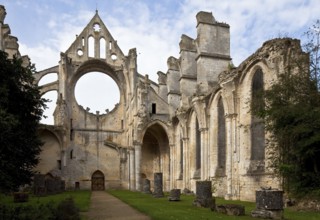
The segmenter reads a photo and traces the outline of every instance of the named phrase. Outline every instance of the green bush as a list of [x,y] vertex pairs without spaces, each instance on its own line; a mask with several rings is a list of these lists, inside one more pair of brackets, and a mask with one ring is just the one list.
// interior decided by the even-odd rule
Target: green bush
[[80,219],[79,210],[75,205],[75,204],[72,198],[70,198],[72,197],[68,198],[63,201],[58,205],[57,210],[55,217],[56,220],[76,220]]
[[13,206],[7,205],[0,205],[0,220],[41,220],[45,219],[50,220],[79,220],[80,218],[79,211],[76,207],[72,198],[67,198],[61,202],[57,205],[53,203],[49,203],[34,205]]

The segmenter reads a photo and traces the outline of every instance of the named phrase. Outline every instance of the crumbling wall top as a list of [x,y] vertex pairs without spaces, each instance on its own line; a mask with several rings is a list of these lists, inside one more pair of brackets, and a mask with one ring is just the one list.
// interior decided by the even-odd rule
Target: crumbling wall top
[[196,47],[194,41],[195,40],[190,37],[184,34],[181,37],[181,39],[179,43],[180,51],[182,50],[193,51],[195,52],[196,51]]
[[216,21],[213,15],[212,16],[212,12],[207,12],[201,11],[197,13],[196,17],[197,21],[197,26],[199,23],[203,23],[212,24],[216,23]]
[[0,5],[0,23],[3,24],[4,22],[4,20],[6,16],[6,11],[4,6],[2,5]]
[[170,56],[167,60],[167,65],[169,70],[174,70],[178,71],[179,69],[179,60],[172,56]]

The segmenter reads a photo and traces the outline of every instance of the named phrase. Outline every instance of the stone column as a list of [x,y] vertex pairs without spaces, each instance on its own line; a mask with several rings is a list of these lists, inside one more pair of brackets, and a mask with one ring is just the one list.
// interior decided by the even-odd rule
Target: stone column
[[135,182],[136,180],[135,188],[137,191],[141,191],[141,159],[141,143],[136,142],[134,143],[135,153]]
[[183,187],[186,188],[190,189],[190,175],[189,170],[190,172],[189,165],[190,162],[189,157],[189,147],[188,149],[189,138],[183,138],[183,151],[184,149],[183,156]]
[[169,164],[169,175],[168,173],[169,189],[170,189],[174,188],[175,182],[177,178],[176,176],[177,170],[178,170],[176,165],[177,163],[177,152],[174,144],[170,144]]
[[232,119],[232,115],[228,114],[226,117],[226,145],[227,149],[226,151],[227,155],[226,162],[226,167],[227,185],[227,195],[224,197],[227,199],[231,199],[232,195],[232,156],[233,152],[232,145],[232,130],[231,132],[232,127],[231,125]]
[[129,151],[129,170],[130,168],[129,172],[130,182],[129,180],[130,184],[129,189],[132,190],[136,189],[135,186],[135,156],[135,152],[133,148],[130,148]]
[[207,179],[208,177],[208,146],[207,142],[208,142],[207,138],[208,134],[208,128],[202,128],[200,129],[201,135],[200,133],[201,137],[201,179]]
[[239,169],[240,153],[239,151],[240,149],[238,145],[238,137],[237,118],[237,114],[233,114],[232,117],[232,137],[233,153],[234,157],[231,159],[233,160],[232,165],[234,168],[234,174],[233,176],[235,177],[233,181],[233,188],[234,186],[233,193],[233,199],[240,199],[240,181]]
[[210,181],[197,181],[196,184],[196,197],[193,203],[193,205],[200,207],[210,208],[212,210],[216,209],[215,208],[215,200],[212,196],[212,182]]

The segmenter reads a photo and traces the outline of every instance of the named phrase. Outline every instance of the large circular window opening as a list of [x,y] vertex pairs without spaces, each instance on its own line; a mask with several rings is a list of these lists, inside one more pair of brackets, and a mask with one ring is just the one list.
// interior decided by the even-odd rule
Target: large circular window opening
[[77,103],[90,112],[96,114],[97,110],[101,114],[105,114],[112,110],[119,101],[120,99],[120,94],[118,86],[112,78],[105,74],[100,72],[89,72],[82,76],[77,82],[75,88],[75,96]]

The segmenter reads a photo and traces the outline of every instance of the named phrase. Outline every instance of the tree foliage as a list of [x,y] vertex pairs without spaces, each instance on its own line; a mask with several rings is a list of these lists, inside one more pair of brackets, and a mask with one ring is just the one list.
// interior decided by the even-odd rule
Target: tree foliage
[[317,20],[308,30],[308,31],[304,33],[308,40],[307,42],[304,46],[305,50],[309,53],[310,57],[310,75],[311,79],[315,81],[317,86],[318,90],[320,90],[320,20]]
[[37,129],[45,107],[45,99],[41,98],[41,95],[37,86],[33,84],[33,74],[35,70],[34,66],[30,65],[23,67],[22,60],[17,58],[9,59],[5,52],[0,51],[0,139],[0,191],[7,191],[16,189],[18,186],[29,183],[32,175],[32,169],[38,164],[38,156],[40,152],[41,142],[37,135]]

